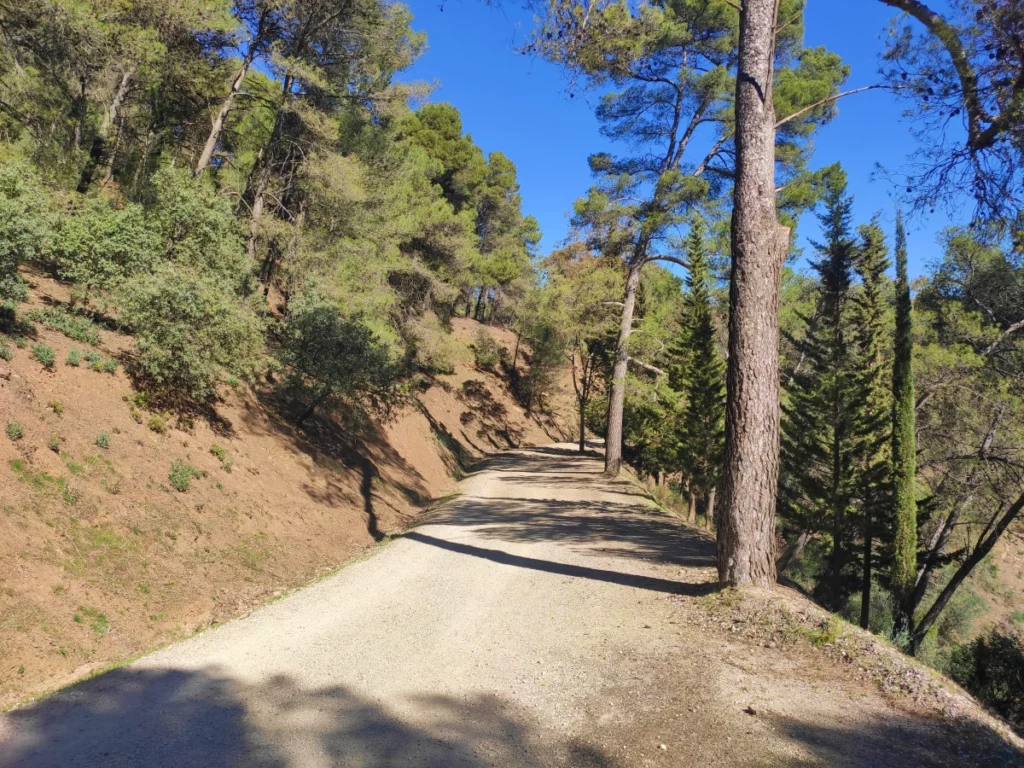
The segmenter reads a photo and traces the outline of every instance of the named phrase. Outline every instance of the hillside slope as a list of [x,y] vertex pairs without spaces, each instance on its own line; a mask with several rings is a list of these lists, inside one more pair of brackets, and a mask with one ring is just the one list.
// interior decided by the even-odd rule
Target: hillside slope
[[[242,613],[279,593],[337,568],[386,534],[405,529],[431,500],[449,494],[466,463],[499,448],[550,442],[561,437],[557,415],[540,421],[522,411],[500,376],[473,368],[470,345],[479,324],[458,318],[452,325],[457,352],[454,374],[426,380],[413,401],[386,423],[347,424],[319,416],[297,431],[286,418],[289,404],[276,402],[268,385],[254,391],[239,385],[209,414],[189,420],[147,411],[133,403],[134,391],[122,370],[106,373],[65,363],[69,351],[93,349],[39,324],[11,362],[0,361],[0,425],[19,423],[24,435],[15,441],[0,435],[0,708]],[[31,307],[58,306],[68,298],[60,284],[34,274]],[[132,340],[103,329],[96,350],[106,359],[125,353]],[[48,371],[31,354],[35,342],[52,347],[57,360]],[[172,487],[171,468],[176,461],[189,486],[185,492]],[[511,333],[490,327],[487,331],[508,348],[515,342]]]

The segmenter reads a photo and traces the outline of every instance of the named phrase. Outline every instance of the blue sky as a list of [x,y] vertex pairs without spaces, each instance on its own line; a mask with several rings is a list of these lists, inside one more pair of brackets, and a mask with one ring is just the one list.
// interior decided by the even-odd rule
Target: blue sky
[[[430,100],[452,102],[462,113],[465,129],[486,152],[500,150],[511,158],[518,168],[525,212],[536,216],[544,233],[542,251],[553,249],[567,235],[568,217],[574,200],[583,194],[591,182],[586,160],[592,152],[615,148],[600,135],[593,114],[594,99],[583,94],[570,98],[561,71],[541,60],[516,53],[516,47],[525,41],[532,23],[531,16],[512,3],[498,9],[474,0],[413,0],[414,28],[427,33],[429,50],[401,79],[437,83]],[[840,161],[848,173],[857,222],[866,221],[876,212],[881,212],[885,229],[892,233],[893,206],[891,183],[882,178],[873,179],[877,163],[897,170],[916,146],[901,115],[903,107],[883,90],[854,95],[840,101],[839,116],[817,134],[814,168]],[[893,10],[875,1],[810,0],[806,14],[806,45],[822,45],[840,54],[852,70],[847,89],[878,82],[878,58]],[[952,222],[943,211],[909,223],[911,273],[919,274],[941,254],[935,235]],[[800,223],[800,241],[817,236],[817,221],[806,215]]]

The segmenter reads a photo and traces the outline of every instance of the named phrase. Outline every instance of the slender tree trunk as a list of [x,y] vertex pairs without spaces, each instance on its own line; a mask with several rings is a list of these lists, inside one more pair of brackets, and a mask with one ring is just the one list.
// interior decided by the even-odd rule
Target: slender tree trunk
[[964,482],[965,490],[960,494],[943,523],[937,527],[927,547],[924,563],[919,567],[913,592],[908,605],[908,614],[912,617],[923,600],[931,581],[931,577],[938,564],[938,560],[948,543],[952,533],[961,515],[974,496],[977,474],[983,470],[984,464],[990,453],[1002,412],[1000,407],[993,417],[990,427],[983,440],[978,452],[978,457],[972,465]]
[[717,487],[713,487],[707,492],[705,516],[706,526],[709,531],[715,531],[715,509],[717,493]]
[[869,512],[865,509],[866,520],[865,524],[863,548],[863,574],[861,596],[860,626],[867,630],[870,620],[870,612],[872,561],[873,540],[871,526],[871,517]]
[[774,186],[775,119],[771,96],[777,0],[744,0],[740,16],[739,73],[736,82],[736,171],[732,225],[733,256],[730,295],[729,350],[727,378],[726,451],[723,493],[723,510],[718,539],[718,572],[722,586],[752,585],[771,588],[776,580],[774,548],[776,495],[778,482],[780,413],[779,409],[778,318],[781,265],[788,249],[789,231],[778,224]]
[[579,453],[583,454],[586,448],[585,441],[585,415],[586,399],[580,397],[579,402]]
[[1018,516],[1024,506],[1024,494],[1021,494],[1013,504],[1001,515],[997,514],[982,533],[974,550],[957,570],[949,582],[915,628],[910,639],[910,654],[915,655],[921,643],[956,591],[977,565],[989,554],[1005,531]]
[[473,314],[474,319],[479,322],[481,319],[481,309],[485,294],[485,287],[480,287],[479,292]]
[[619,334],[615,352],[612,378],[609,389],[609,406],[607,424],[605,463],[605,475],[611,477],[618,476],[622,462],[624,401],[628,360],[628,343],[632,330],[636,296],[642,268],[645,260],[646,242],[641,242],[634,253],[627,276]]
[[697,503],[695,490],[692,481],[687,483],[686,489],[688,498],[688,505],[687,522],[691,524],[696,524],[697,514]]
[[238,71],[230,86],[229,92],[213,120],[209,134],[194,170],[195,175],[201,175],[209,166],[223,131],[227,118],[231,111],[255,56],[262,46],[267,14],[264,10],[259,19],[256,30],[250,41]]
[[126,98],[135,72],[135,65],[130,65],[125,70],[109,106],[102,120],[91,146],[89,158],[81,174],[77,190],[80,194],[87,192],[92,183],[97,170],[108,162],[107,145],[111,130],[117,122],[118,116]]
[[802,531],[794,542],[787,546],[776,562],[777,573],[782,574],[790,565],[801,557],[804,550],[811,537],[810,532]]

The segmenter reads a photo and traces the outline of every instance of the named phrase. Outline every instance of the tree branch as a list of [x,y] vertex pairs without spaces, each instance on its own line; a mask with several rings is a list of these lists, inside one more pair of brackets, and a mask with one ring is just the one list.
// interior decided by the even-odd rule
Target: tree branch
[[890,86],[885,84],[872,84],[874,85],[864,86],[837,93],[829,96],[803,108],[779,120],[775,125],[776,129],[789,122],[819,107],[847,96],[866,91],[880,89],[894,89],[894,86]]
[[[975,149],[985,149],[993,143],[996,135],[986,136],[995,126],[995,122],[982,105],[979,97],[977,75],[956,29],[941,15],[919,0],[879,0],[884,4],[903,11],[914,18],[928,29],[943,45],[951,58],[961,85],[964,104],[968,117],[969,146]],[[982,132],[981,122],[992,123],[987,131]]]

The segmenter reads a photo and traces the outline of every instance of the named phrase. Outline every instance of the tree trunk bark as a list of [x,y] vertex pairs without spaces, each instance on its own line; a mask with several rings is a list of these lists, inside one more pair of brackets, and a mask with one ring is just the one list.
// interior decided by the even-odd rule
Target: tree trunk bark
[[231,84],[229,92],[212,123],[210,132],[194,170],[196,176],[201,175],[208,167],[221,136],[228,116],[240,91],[255,56],[262,46],[267,14],[265,10],[260,17],[256,31],[250,41],[244,57],[237,73]]
[[691,524],[696,524],[696,508],[697,508],[695,492],[691,483],[687,484],[688,505],[687,522]]
[[870,514],[865,511],[868,516],[865,526],[863,548],[863,574],[861,596],[862,600],[860,618],[860,626],[864,629],[868,629],[870,618],[870,611],[872,560],[872,550],[873,540],[871,526]]
[[921,643],[955,592],[972,571],[991,551],[1002,535],[1019,514],[1024,506],[1024,493],[997,520],[993,520],[982,534],[973,552],[958,569],[922,619],[916,626],[910,640],[910,654],[915,655]]
[[209,166],[221,136],[228,116],[240,91],[252,61],[251,54],[247,53],[231,85],[229,92],[212,122],[211,129],[193,172],[197,176],[202,175]]
[[89,158],[85,167],[82,172],[77,189],[80,194],[87,192],[92,183],[98,168],[105,164],[108,159],[107,154],[107,144],[111,130],[116,123],[136,69],[132,64],[124,72],[106,113],[104,115],[100,126],[91,146]]
[[629,358],[628,351],[628,342],[632,329],[636,297],[642,267],[644,263],[643,253],[647,244],[638,244],[627,275],[619,335],[615,352],[612,378],[609,389],[609,403],[605,459],[605,475],[611,477],[618,476],[622,463],[624,402],[626,379]]
[[706,503],[705,518],[707,530],[711,531],[715,531],[715,509],[717,493],[717,487],[713,487],[708,491]]
[[718,572],[722,586],[753,585],[771,589],[776,580],[774,549],[776,496],[779,464],[779,428],[778,312],[781,265],[788,249],[789,231],[778,224],[774,189],[775,119],[771,96],[777,0],[744,0],[740,17],[738,76],[736,80],[736,173],[732,222],[733,256],[730,295],[729,350],[727,381],[726,451],[722,512],[718,540]]
[[790,565],[801,557],[806,545],[810,541],[811,535],[809,532],[803,531],[798,536],[796,540],[785,549],[776,562],[776,569],[778,574],[782,574]]
[[582,454],[585,452],[585,411],[586,401],[580,398],[579,403],[579,453]]

